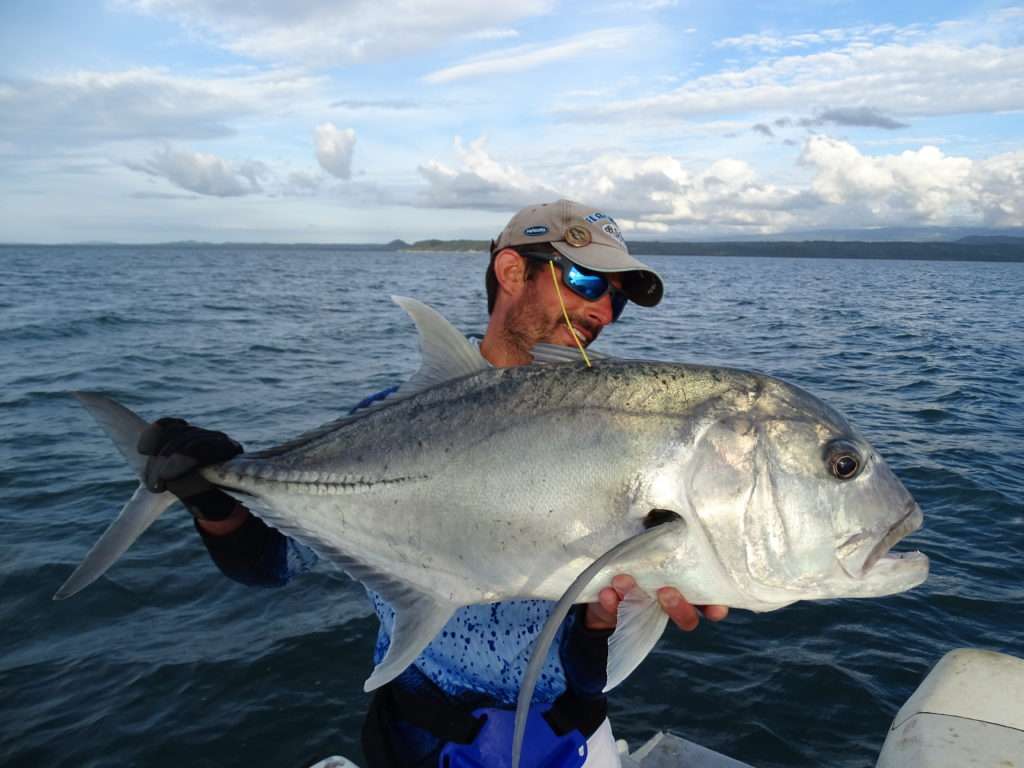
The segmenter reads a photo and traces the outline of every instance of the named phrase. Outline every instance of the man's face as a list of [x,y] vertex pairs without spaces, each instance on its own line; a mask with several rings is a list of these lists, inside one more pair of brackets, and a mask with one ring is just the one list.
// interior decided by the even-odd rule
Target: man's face
[[[564,320],[549,264],[543,264],[541,269],[532,275],[518,301],[509,311],[506,331],[523,343],[522,348],[528,349],[538,343],[547,343],[565,346],[575,346],[575,342]],[[574,292],[564,285],[560,266],[554,266],[557,284],[573,326],[579,335],[581,343],[586,346],[595,340],[605,326],[613,322],[613,315],[610,292],[595,301],[589,301]],[[607,276],[614,287],[621,288],[620,274],[612,273]]]

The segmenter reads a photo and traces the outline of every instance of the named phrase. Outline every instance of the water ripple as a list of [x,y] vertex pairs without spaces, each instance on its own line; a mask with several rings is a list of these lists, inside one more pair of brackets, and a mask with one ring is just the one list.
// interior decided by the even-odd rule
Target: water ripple
[[[367,698],[362,691],[377,628],[359,586],[322,568],[279,590],[252,590],[225,580],[213,568],[185,513],[168,514],[100,581],[73,601],[49,600],[135,486],[104,436],[66,393],[73,389],[103,390],[148,417],[175,414],[228,430],[252,448],[337,417],[362,397],[410,374],[419,354],[410,322],[386,297],[393,292],[429,300],[465,331],[481,331],[486,323],[482,282],[485,256],[449,254],[345,254],[323,249],[3,249],[0,254],[8,295],[0,304],[0,457],[0,516],[7,544],[0,570],[0,690],[18,692],[0,702],[0,754],[5,765],[164,765],[307,764],[331,752],[359,756],[358,733]],[[1019,571],[1024,555],[1024,484],[1016,467],[1024,430],[1019,381],[1024,377],[1024,335],[1019,322],[1024,265],[659,257],[650,260],[669,282],[668,296],[656,312],[632,307],[598,345],[607,353],[748,368],[787,378],[839,407],[883,453],[925,510],[926,526],[899,548],[919,548],[932,556],[933,576],[921,589],[886,599],[796,605],[769,615],[734,612],[728,621],[689,633],[671,632],[611,701],[617,732],[635,743],[668,728],[763,768],[826,765],[853,768],[873,764],[889,721],[932,664],[954,646],[977,646],[1024,656],[1024,592]]]

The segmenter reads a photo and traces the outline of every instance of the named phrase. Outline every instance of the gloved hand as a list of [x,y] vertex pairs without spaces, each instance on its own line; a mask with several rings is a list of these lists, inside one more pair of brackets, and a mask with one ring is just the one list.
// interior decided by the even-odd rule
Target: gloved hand
[[183,419],[164,417],[153,423],[141,434],[137,448],[140,454],[149,456],[143,474],[143,480],[148,490],[155,493],[169,491],[178,497],[192,514],[200,520],[217,521],[226,519],[238,505],[234,499],[205,480],[198,471],[203,467],[223,462],[243,452],[243,446],[222,432],[208,430],[193,426]]

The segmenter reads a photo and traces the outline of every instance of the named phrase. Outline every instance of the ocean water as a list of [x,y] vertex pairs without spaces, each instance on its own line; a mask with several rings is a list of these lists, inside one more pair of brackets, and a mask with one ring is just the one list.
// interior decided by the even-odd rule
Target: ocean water
[[[282,589],[247,589],[216,572],[183,510],[168,512],[98,583],[68,602],[50,599],[132,491],[136,483],[97,425],[66,393],[74,389],[103,390],[147,417],[172,414],[227,431],[253,450],[335,417],[367,394],[403,379],[417,366],[412,323],[387,299],[390,294],[414,295],[435,306],[466,332],[484,330],[483,255],[350,253],[298,248],[0,247],[0,527],[4,541],[0,581],[0,764],[7,766],[304,766],[335,752],[360,760],[358,739],[376,625],[361,587],[323,565]],[[839,408],[879,449],[925,510],[925,527],[897,548],[919,548],[932,558],[932,577],[912,593],[881,599],[799,604],[765,616],[736,611],[725,622],[686,633],[670,629],[653,654],[612,697],[614,730],[636,747],[657,730],[670,730],[757,766],[872,766],[892,716],[934,663],[948,650],[968,645],[1024,656],[1024,410],[1020,383],[1024,377],[1024,264],[671,257],[650,257],[669,285],[665,302],[653,312],[633,307],[595,345],[609,354],[756,368],[797,382]]]

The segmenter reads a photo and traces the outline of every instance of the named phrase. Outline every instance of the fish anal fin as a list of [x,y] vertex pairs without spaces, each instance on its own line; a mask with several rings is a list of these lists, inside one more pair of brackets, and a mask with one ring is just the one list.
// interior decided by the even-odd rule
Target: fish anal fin
[[405,670],[437,635],[459,607],[449,602],[443,602],[432,596],[410,587],[400,591],[393,588],[376,591],[394,608],[395,616],[389,647],[384,657],[364,684],[364,691],[369,692],[391,681]]
[[609,691],[621,683],[648,655],[662,635],[668,622],[668,617],[656,599],[639,587],[634,587],[619,604],[616,628],[608,642],[607,680],[604,691]]
[[309,536],[304,530],[283,525],[278,529],[310,547],[329,562],[380,596],[394,611],[394,622],[391,633],[391,641],[386,654],[364,683],[364,691],[369,692],[391,681],[405,670],[437,635],[461,605],[390,575],[381,564],[365,561]]

